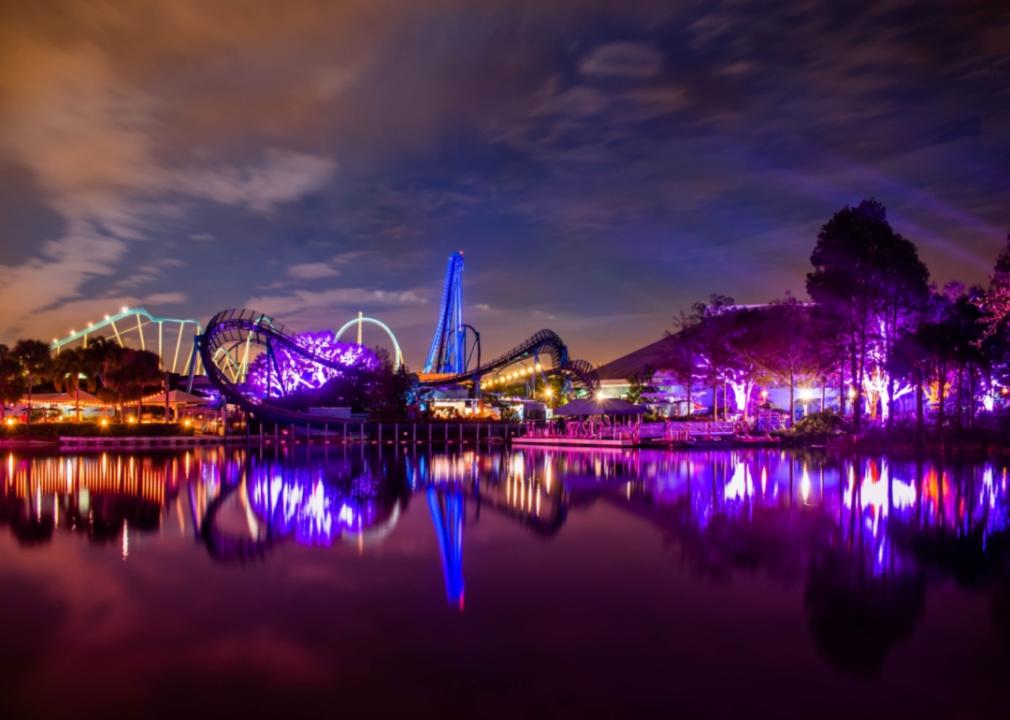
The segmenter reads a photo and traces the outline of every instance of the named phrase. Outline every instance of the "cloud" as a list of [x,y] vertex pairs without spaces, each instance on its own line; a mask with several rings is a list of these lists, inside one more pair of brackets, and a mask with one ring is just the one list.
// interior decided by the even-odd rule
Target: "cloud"
[[258,164],[209,169],[183,171],[176,175],[170,187],[194,197],[210,199],[223,204],[241,206],[261,214],[270,214],[277,205],[297,199],[317,190],[333,176],[338,165],[330,158],[276,149],[266,150],[264,160]]
[[282,318],[296,315],[302,312],[326,308],[355,309],[360,306],[386,307],[427,304],[427,298],[417,290],[390,290],[359,288],[333,288],[319,291],[299,290],[286,294],[254,297],[245,302],[245,307],[259,310]]
[[141,303],[145,306],[174,305],[186,303],[188,299],[187,293],[176,291],[174,292],[164,292],[151,294],[142,299]]
[[[345,259],[375,286],[436,294],[438,268],[419,275],[416,267],[463,245],[473,260],[495,266],[494,276],[474,287],[494,310],[480,318],[511,338],[531,324],[528,308],[509,316],[517,296],[529,296],[536,279],[524,267],[527,258],[567,271],[535,289],[539,307],[565,321],[574,292],[588,316],[656,302],[675,307],[718,289],[736,269],[724,257],[747,257],[748,290],[756,301],[778,293],[787,275],[800,287],[815,228],[834,210],[869,193],[880,197],[940,272],[979,280],[1005,234],[1010,115],[1005,56],[1007,13],[996,3],[952,3],[938,14],[911,13],[908,0],[852,11],[842,24],[827,0],[757,10],[745,3],[581,0],[440,3],[437,11],[405,2],[291,3],[281,12],[191,0],[85,3],[52,0],[41,13],[30,3],[5,3],[0,12],[0,162],[5,181],[0,206],[15,211],[0,240],[0,333],[60,331],[93,317],[89,298],[141,297],[166,288],[185,291],[196,312],[208,313],[249,293],[296,307],[319,300],[318,320],[376,299],[361,288],[344,309],[334,297],[296,297],[297,284],[353,275],[335,256],[352,247],[367,248],[368,261]],[[165,267],[152,261],[168,247],[188,265],[169,286]],[[382,318],[422,316],[421,305],[383,306]]]
[[0,122],[0,152],[29,170],[43,194],[44,202],[63,220],[63,233],[38,245],[39,249],[19,264],[0,265],[0,306],[4,307],[0,334],[62,332],[40,320],[43,312],[66,303],[79,303],[87,285],[97,278],[125,275],[119,290],[143,285],[156,278],[171,264],[145,265],[128,274],[121,268],[132,246],[147,240],[176,209],[164,199],[179,193],[194,199],[242,207],[259,214],[269,214],[281,203],[292,201],[316,190],[334,174],[337,165],[331,158],[273,148],[266,151],[260,160],[221,167],[173,167],[155,151],[153,138],[158,134],[158,100],[124,81],[105,54],[94,45],[85,43],[56,45],[43,40],[4,33],[0,61],[0,94],[5,110]]
[[583,75],[594,76],[633,78],[648,78],[658,74],[662,61],[662,55],[654,48],[645,44],[625,42],[618,42],[600,46],[580,61],[578,65],[579,70]]
[[292,279],[301,280],[310,280],[336,277],[340,274],[338,270],[328,263],[318,262],[312,263],[300,263],[288,266],[286,270],[286,275]]

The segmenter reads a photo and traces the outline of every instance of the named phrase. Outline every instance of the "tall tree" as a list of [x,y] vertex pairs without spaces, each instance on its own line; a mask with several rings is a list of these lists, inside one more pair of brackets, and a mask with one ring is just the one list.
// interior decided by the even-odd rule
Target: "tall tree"
[[26,383],[28,403],[28,411],[27,416],[29,425],[31,421],[33,403],[32,398],[33,389],[36,381],[49,373],[51,362],[50,346],[43,341],[31,339],[22,339],[17,341],[11,352],[21,366],[22,370],[26,377]]
[[990,276],[990,285],[984,297],[982,305],[984,311],[985,333],[987,337],[1005,329],[1010,319],[1010,233],[1008,233],[1006,245],[997,257],[993,270]]
[[101,373],[102,382],[115,396],[119,405],[127,401],[137,401],[137,416],[139,420],[142,411],[141,402],[143,395],[149,389],[162,384],[164,378],[160,365],[159,355],[149,351],[124,348],[117,352],[110,352],[104,361]]
[[0,345],[0,421],[6,420],[6,405],[18,402],[24,394],[26,385],[24,373],[21,365],[5,345]]
[[760,333],[762,337],[760,348],[761,365],[770,381],[787,384],[789,391],[789,411],[790,425],[794,420],[797,382],[813,379],[824,382],[832,366],[830,348],[824,348],[828,335],[824,333],[819,317],[809,305],[803,305],[791,297],[771,304],[761,312]]
[[815,301],[831,308],[838,323],[838,331],[845,339],[855,394],[853,413],[853,428],[857,431],[861,428],[867,367],[885,367],[904,320],[904,309],[925,298],[928,287],[928,271],[919,258],[914,244],[898,235],[888,223],[884,206],[872,199],[865,200],[856,207],[846,207],[836,213],[821,229],[811,260],[814,269],[807,277],[807,291]]
[[[718,389],[726,380],[725,370],[729,367],[731,350],[717,318],[730,311],[734,305],[734,299],[726,295],[712,294],[707,303],[699,302],[693,305],[690,317],[691,327],[689,337],[702,378],[711,389],[712,397],[712,412],[713,420],[718,420]],[[725,393],[724,395],[724,413],[725,411]]]
[[55,389],[59,392],[73,393],[75,398],[76,418],[79,423],[81,419],[80,392],[81,382],[86,379],[86,374],[89,369],[88,359],[85,348],[65,348],[53,360],[51,367],[51,378]]

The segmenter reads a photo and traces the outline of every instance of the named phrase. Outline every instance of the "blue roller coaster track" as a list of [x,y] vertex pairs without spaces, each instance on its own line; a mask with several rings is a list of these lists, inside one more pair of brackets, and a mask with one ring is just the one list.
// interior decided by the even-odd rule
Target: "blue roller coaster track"
[[463,256],[462,252],[456,252],[449,257],[436,328],[424,367],[424,373],[462,373],[466,368],[465,330],[463,319],[462,288]]

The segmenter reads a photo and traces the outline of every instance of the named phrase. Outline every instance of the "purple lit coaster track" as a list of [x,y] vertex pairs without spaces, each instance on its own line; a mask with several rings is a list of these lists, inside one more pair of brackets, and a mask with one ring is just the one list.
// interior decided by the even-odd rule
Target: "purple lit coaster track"
[[[288,423],[318,422],[319,416],[286,408],[279,402],[289,388],[285,380],[293,360],[298,360],[311,374],[332,377],[358,375],[372,355],[359,346],[310,342],[311,336],[297,334],[262,313],[246,309],[231,309],[220,312],[211,318],[198,342],[199,357],[209,380],[229,402],[240,407],[262,421]],[[249,369],[258,363],[265,366],[265,379],[261,384],[251,381]]]

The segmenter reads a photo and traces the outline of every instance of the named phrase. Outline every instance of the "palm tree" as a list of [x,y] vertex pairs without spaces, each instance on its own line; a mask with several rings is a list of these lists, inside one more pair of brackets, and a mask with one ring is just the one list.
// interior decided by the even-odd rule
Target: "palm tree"
[[25,381],[20,364],[5,345],[0,344],[0,422],[5,419],[6,406],[8,402],[14,403],[20,399],[24,392]]
[[157,354],[144,350],[124,349],[112,353],[105,359],[101,373],[103,385],[115,393],[120,405],[124,399],[137,401],[138,420],[141,412],[141,402],[145,389],[162,383],[163,377],[160,365],[160,359]]
[[55,388],[59,392],[74,392],[75,400],[77,421],[81,422],[80,393],[81,380],[87,378],[87,373],[90,367],[88,362],[87,351],[82,348],[65,349],[57,355],[52,364],[51,378]]
[[11,355],[18,361],[27,379],[28,411],[27,418],[30,425],[32,412],[32,391],[37,379],[49,373],[52,361],[49,345],[43,341],[31,339],[20,339],[11,351]]

